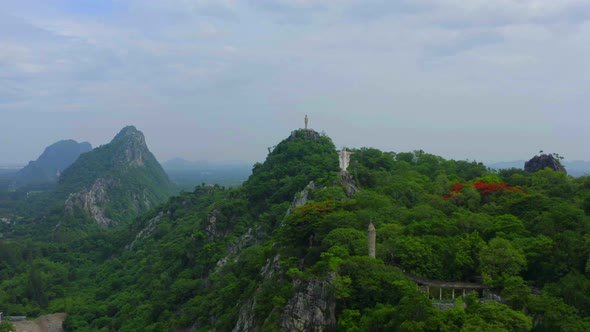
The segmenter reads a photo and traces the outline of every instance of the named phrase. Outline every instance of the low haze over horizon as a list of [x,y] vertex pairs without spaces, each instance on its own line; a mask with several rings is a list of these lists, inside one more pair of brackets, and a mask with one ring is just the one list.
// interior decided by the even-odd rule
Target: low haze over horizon
[[503,161],[528,159],[541,150],[558,153],[568,160],[590,160],[589,100],[590,72],[590,2],[580,0],[474,1],[301,0],[100,0],[88,1],[66,0],[5,0],[0,19],[0,164],[28,162],[37,158],[47,146],[63,138],[89,142],[95,147],[109,142],[125,125],[134,125],[145,134],[148,145],[160,162],[178,157],[190,160],[226,160],[263,161],[268,147],[276,144],[293,130],[304,126],[303,117],[308,113],[311,128],[329,135],[338,147],[371,147],[397,152],[421,149],[448,159]]

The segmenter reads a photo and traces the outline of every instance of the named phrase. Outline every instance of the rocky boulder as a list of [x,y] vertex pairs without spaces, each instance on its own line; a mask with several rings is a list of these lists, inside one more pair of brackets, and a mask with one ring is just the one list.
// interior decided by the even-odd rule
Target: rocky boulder
[[565,169],[560,162],[560,161],[556,155],[546,154],[542,154],[537,156],[536,156],[531,159],[525,163],[524,170],[527,172],[536,172],[543,169],[548,168],[552,169],[552,170],[566,173]]

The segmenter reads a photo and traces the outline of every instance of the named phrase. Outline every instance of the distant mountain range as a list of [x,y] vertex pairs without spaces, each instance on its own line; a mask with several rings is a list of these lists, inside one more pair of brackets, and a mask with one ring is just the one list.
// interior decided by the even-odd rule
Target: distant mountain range
[[[569,176],[570,175],[576,177],[587,175],[590,175],[590,161],[560,161],[565,168]],[[489,167],[495,169],[502,169],[513,168],[524,169],[525,160],[518,160],[516,161],[501,162],[489,163],[484,163]]]

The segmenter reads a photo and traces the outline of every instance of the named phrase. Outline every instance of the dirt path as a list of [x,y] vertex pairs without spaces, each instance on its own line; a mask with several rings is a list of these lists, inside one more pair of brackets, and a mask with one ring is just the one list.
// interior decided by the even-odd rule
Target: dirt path
[[13,322],[16,328],[16,332],[63,332],[62,325],[67,315],[64,313],[57,313],[53,314],[42,316],[38,318],[33,321],[19,321]]

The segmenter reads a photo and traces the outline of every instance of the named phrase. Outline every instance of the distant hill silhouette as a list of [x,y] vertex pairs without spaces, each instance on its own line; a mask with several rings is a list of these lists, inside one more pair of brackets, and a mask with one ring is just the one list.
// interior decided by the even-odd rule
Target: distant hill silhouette
[[[587,175],[590,175],[590,161],[561,161],[561,163],[564,167],[569,175],[576,177]],[[519,160],[515,161],[501,162],[490,163],[486,163],[486,167],[487,166],[494,169],[502,169],[513,168],[524,169],[525,160]]]
[[58,180],[60,173],[76,161],[81,154],[89,151],[93,148],[90,143],[86,142],[79,143],[74,140],[62,140],[47,147],[38,159],[34,161],[30,161],[28,165],[21,169],[16,175],[16,181],[18,185],[22,185],[37,182],[50,182]]

